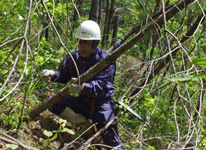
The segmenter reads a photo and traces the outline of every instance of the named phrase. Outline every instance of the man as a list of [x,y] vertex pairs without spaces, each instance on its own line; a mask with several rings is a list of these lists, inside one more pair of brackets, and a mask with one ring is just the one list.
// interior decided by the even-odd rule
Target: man
[[[81,85],[76,84],[72,84],[69,89],[69,95],[61,100],[56,104],[51,107],[50,110],[57,115],[76,125],[83,127],[87,127],[91,124],[87,119],[92,119],[93,124],[97,123],[97,129],[100,129],[105,126],[108,122],[114,118],[114,108],[113,103],[110,102],[111,97],[114,95],[114,89],[113,84],[115,72],[115,62],[113,62],[86,82]],[[74,59],[78,68],[79,74],[81,75],[91,67],[106,57],[107,53],[101,49],[97,47],[99,45],[101,38],[100,27],[96,22],[89,20],[82,22],[77,31],[76,36],[78,39],[78,49],[70,53]],[[61,63],[57,71],[49,70],[43,70],[44,76],[51,77],[53,81],[65,84],[73,78],[77,78],[77,72],[74,63],[68,54]],[[104,142],[108,145],[112,147],[118,146],[122,144],[117,131],[117,127],[115,121],[102,135]],[[70,96],[77,93],[79,93],[78,97]]]

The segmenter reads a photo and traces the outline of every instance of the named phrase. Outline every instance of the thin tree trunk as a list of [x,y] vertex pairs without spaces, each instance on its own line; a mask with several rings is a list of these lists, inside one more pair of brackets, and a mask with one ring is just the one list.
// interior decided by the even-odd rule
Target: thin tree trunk
[[105,40],[106,48],[108,46],[109,42],[109,38],[110,32],[111,24],[113,17],[114,12],[115,10],[114,6],[115,4],[115,0],[111,0],[111,4],[109,12],[108,20],[107,24],[106,28],[107,27],[106,32],[105,36],[106,35]]
[[[128,32],[119,40],[118,41],[117,43],[119,43],[119,44],[115,44],[107,50],[109,51],[107,52],[110,52],[117,48],[118,47],[123,43],[131,36],[136,33],[140,31],[140,29],[144,26],[147,21],[142,21],[140,25],[139,23],[138,25],[134,27]],[[151,16],[152,20],[154,20],[161,16],[162,14],[162,10],[160,10],[160,11],[156,13]],[[180,1],[182,2],[178,2],[174,4],[170,5],[168,7],[167,6],[165,10],[167,11],[176,6],[180,3],[184,3],[184,1]]]
[[106,13],[104,25],[106,25],[104,27],[103,36],[101,44],[104,48],[106,36],[107,30],[106,32],[107,28],[108,21],[109,13],[109,1],[107,1],[106,4]]
[[[74,9],[74,13],[73,20],[75,23],[78,19],[78,13],[81,15],[83,15],[83,11],[82,7],[83,9],[84,0],[77,0],[77,7],[78,5],[77,9],[78,10]],[[77,11],[78,11],[78,12],[77,13]]]
[[[152,40],[152,48],[150,52],[149,59],[150,61],[152,59],[154,51],[154,49],[156,46],[159,35],[159,29],[157,26],[156,30],[153,31]],[[154,12],[156,13],[160,11],[161,9],[161,0],[156,0],[156,6]]]
[[98,12],[99,4],[99,0],[92,0],[91,11],[90,12],[89,19],[94,21],[97,22],[98,20],[98,14],[99,10]]
[[98,14],[99,12],[98,17],[98,23],[101,27],[101,25],[102,11],[103,1],[101,0],[99,0],[99,10]]
[[115,16],[114,19],[114,23],[113,32],[112,41],[111,45],[112,45],[116,42],[116,38],[118,29],[118,24],[119,16]]
[[[163,60],[161,60],[157,63],[158,65],[151,74],[149,74],[147,79],[143,80],[138,87],[142,87],[145,83],[150,81],[151,80],[157,75],[160,73],[160,72],[166,65],[171,59],[170,55],[169,55]],[[196,30],[196,29],[198,26],[202,18],[202,15],[198,17],[192,27],[188,31],[185,36],[183,36],[180,42],[183,43],[189,39],[190,39],[190,38]],[[132,92],[130,96],[132,97],[133,96],[140,91],[141,88],[138,88]],[[176,50],[171,53],[172,56],[174,57],[180,48],[181,47],[177,47]]]

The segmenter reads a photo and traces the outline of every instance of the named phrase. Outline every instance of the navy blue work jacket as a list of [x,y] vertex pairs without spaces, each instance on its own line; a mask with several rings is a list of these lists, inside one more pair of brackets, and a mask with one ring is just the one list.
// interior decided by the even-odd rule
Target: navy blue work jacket
[[[83,93],[89,97],[99,99],[105,99],[112,97],[114,94],[114,89],[113,84],[116,65],[115,67],[115,62],[113,62],[110,64],[105,68],[90,79],[84,83],[84,89],[80,92]],[[79,70],[79,74],[81,75],[91,67],[101,60],[106,57],[107,54],[108,53],[99,48],[96,48],[95,51],[89,59],[85,59],[80,56],[79,50],[76,50],[72,52],[71,53],[76,63]],[[67,55],[61,63],[57,71],[55,71],[55,76],[52,80],[56,82],[63,83],[67,84],[66,83],[72,79],[70,78],[77,77],[77,73],[73,62],[69,55]]]

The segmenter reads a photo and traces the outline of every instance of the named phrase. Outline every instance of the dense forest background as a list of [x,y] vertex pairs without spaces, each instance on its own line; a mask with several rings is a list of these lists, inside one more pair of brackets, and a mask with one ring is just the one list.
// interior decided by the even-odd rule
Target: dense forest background
[[[30,117],[31,111],[39,106],[42,102],[46,101],[47,97],[56,93],[67,85],[51,83],[44,80],[40,71],[42,69],[57,69],[59,62],[71,51],[77,49],[77,40],[74,36],[77,28],[81,22],[90,19],[96,21],[101,26],[102,38],[100,47],[109,53],[111,60],[116,60],[117,67],[115,81],[115,94],[114,98],[127,104],[131,107],[150,123],[149,127],[123,108],[119,106],[119,111],[117,115],[118,127],[125,149],[206,149],[206,105],[204,92],[205,88],[206,48],[205,40],[206,32],[205,10],[206,4],[204,0],[126,0],[42,0],[0,0],[0,7],[0,149],[79,149],[83,144],[84,148],[96,149],[104,146],[98,137],[91,141],[76,134],[76,128],[63,120],[52,114],[47,109],[34,118]],[[90,70],[89,74],[94,73]]]

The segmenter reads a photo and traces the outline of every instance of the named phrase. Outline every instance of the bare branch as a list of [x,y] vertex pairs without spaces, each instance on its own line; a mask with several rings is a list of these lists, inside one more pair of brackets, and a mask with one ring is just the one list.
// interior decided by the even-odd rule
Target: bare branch
[[[140,32],[131,39],[126,43],[112,52],[107,55],[103,60],[99,62],[94,66],[92,67],[83,74],[82,74],[78,80],[80,80],[80,84],[84,83],[108,65],[113,61],[114,61],[121,55],[126,51],[128,50],[142,39],[145,35],[145,33],[148,34],[152,32],[154,28],[154,25],[152,24],[148,25],[143,31]],[[68,92],[69,86],[67,86],[59,91],[54,95],[50,98],[32,110],[30,111],[29,116],[32,118],[36,117],[38,115],[45,110],[50,107],[64,97],[69,94]],[[193,0],[192,0],[185,1],[181,1],[177,6],[178,6],[178,10],[176,6],[172,8],[166,13],[167,20],[169,19],[177,13],[179,12],[179,9],[183,9],[186,6],[193,2]],[[156,20],[157,24],[161,24],[160,25],[164,23],[164,19],[165,18],[161,17]],[[150,81],[153,75],[151,76],[149,76],[148,81]]]

